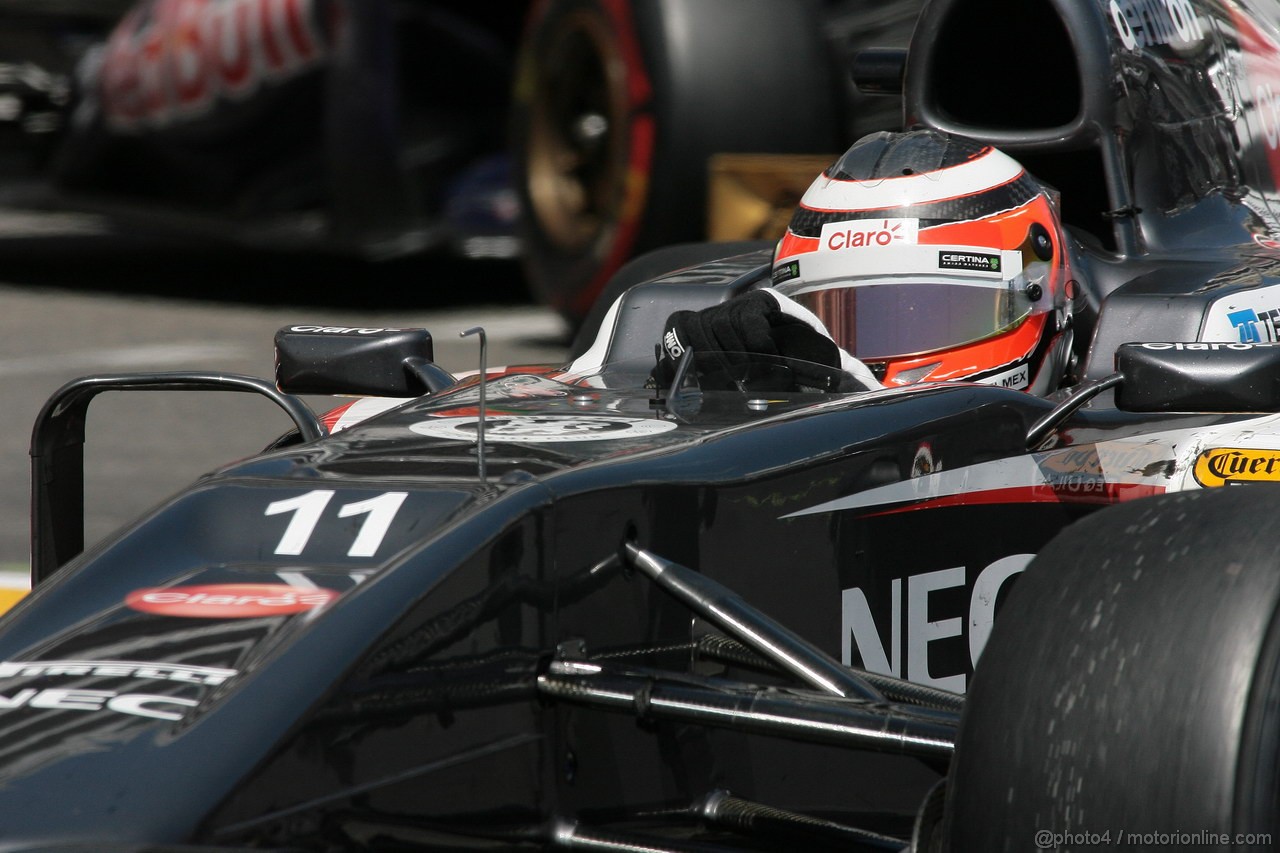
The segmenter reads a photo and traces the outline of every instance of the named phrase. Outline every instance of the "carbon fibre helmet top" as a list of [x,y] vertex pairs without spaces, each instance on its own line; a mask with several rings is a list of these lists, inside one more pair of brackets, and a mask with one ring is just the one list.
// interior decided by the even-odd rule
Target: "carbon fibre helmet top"
[[968,380],[1046,393],[1059,387],[1069,366],[1072,283],[1055,192],[1028,173],[1016,160],[990,146],[929,129],[901,133],[877,132],[858,141],[809,186],[774,254],[773,281],[778,290],[817,314],[843,349],[872,366],[889,386],[923,381]]

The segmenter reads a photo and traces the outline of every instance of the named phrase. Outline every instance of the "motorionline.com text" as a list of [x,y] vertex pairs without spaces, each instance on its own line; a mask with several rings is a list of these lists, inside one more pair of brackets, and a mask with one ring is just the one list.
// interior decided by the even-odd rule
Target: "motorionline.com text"
[[1255,834],[1249,833],[1231,834],[1201,831],[1197,832],[1174,831],[1170,832],[1132,832],[1121,830],[1109,830],[1102,832],[1055,832],[1041,829],[1035,836],[1036,847],[1043,850],[1060,849],[1066,847],[1111,846],[1115,847],[1146,846],[1167,846],[1172,847],[1227,844],[1236,845],[1270,845],[1272,837],[1268,834]]

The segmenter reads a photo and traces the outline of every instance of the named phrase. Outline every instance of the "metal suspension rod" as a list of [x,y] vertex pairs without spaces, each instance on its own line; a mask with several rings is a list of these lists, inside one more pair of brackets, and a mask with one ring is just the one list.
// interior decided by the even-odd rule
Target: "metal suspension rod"
[[838,697],[855,697],[884,702],[884,696],[867,682],[798,635],[769,618],[726,587],[695,571],[665,559],[628,542],[624,546],[625,555],[635,567],[701,616],[756,652],[816,689]]
[[548,698],[653,719],[665,719],[810,742],[947,761],[953,753],[958,715],[934,711],[910,712],[897,706],[816,696],[810,698],[769,688],[729,689],[646,676],[610,673],[585,662],[556,661],[537,680],[538,693]]

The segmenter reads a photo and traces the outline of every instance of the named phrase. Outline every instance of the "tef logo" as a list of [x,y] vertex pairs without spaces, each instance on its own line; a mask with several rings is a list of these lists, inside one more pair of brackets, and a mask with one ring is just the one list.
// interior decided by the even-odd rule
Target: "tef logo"
[[820,247],[825,250],[836,251],[855,248],[884,247],[897,243],[915,243],[918,230],[918,221],[914,219],[881,219],[879,220],[859,220],[828,223],[823,226],[820,238]]
[[302,589],[283,584],[264,584],[240,583],[148,588],[133,591],[126,598],[125,603],[129,608],[151,614],[192,618],[249,618],[300,613],[320,607],[337,598],[340,593],[323,588]]

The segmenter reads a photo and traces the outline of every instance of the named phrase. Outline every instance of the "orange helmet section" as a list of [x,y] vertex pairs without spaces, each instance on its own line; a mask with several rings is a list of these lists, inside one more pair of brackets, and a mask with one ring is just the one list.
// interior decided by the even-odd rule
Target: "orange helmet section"
[[[1016,161],[992,147],[930,130],[898,134],[878,133],[859,141],[809,187],[774,255],[773,282],[778,289],[814,312],[841,346],[873,367],[888,385],[960,379],[1044,392],[1058,386],[1069,359],[1070,277],[1055,193],[1028,174]],[[1057,375],[1041,376],[1045,364]]]

